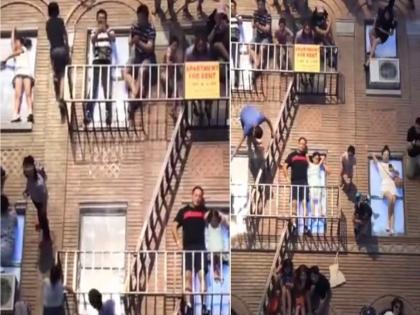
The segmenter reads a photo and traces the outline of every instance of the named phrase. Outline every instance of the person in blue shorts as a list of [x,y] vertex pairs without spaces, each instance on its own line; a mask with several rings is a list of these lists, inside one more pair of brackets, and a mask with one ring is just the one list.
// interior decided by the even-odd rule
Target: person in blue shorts
[[240,114],[240,118],[241,124],[243,131],[243,137],[240,142],[232,156],[232,158],[236,155],[240,148],[243,143],[247,137],[251,140],[256,140],[256,143],[261,143],[263,135],[263,129],[259,126],[266,121],[269,127],[271,132],[271,136],[274,137],[274,130],[271,121],[261,112],[253,105],[245,105],[242,109]]

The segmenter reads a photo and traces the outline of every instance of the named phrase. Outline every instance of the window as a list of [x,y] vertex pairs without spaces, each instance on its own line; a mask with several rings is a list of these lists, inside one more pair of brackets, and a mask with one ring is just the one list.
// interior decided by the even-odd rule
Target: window
[[[373,213],[371,221],[372,223],[372,234],[378,236],[389,236],[386,231],[388,219],[388,202],[382,197],[381,190],[381,178],[373,160],[369,160],[369,191],[371,198],[371,205]],[[402,188],[398,188],[397,191],[397,199],[394,212],[395,220],[394,231],[394,235],[403,235],[405,231],[404,196],[404,192]],[[403,163],[401,159],[391,159],[390,162],[399,173],[401,178],[404,178],[403,173]]]
[[[381,44],[378,45],[376,49],[376,57],[379,58],[396,58],[398,57],[397,52],[397,39],[396,30],[394,30],[393,34],[389,37],[385,43]],[[366,23],[365,28],[365,48],[366,54],[370,52],[370,43],[369,34],[372,28],[373,28],[373,24],[371,23]]]
[[20,283],[21,275],[21,268],[23,253],[24,239],[25,223],[26,203],[16,203],[15,209],[17,216],[17,225],[15,231],[15,241],[14,248],[11,265],[9,266],[2,266],[2,270],[6,273],[15,275],[18,282]]
[[[26,121],[27,113],[28,113],[25,95],[23,95],[21,103],[20,114],[22,118],[22,121],[18,123],[12,123],[10,122],[14,114],[14,94],[15,92],[12,83],[14,77],[15,69],[14,65],[15,63],[13,58],[8,60],[5,69],[0,70],[0,103],[1,129],[8,130],[29,130],[32,128],[32,124]],[[30,64],[32,73],[35,73],[35,69],[37,49],[37,31],[24,31],[26,32],[19,31],[18,33],[23,36],[30,39],[32,43],[32,47],[29,51],[30,55]],[[3,60],[11,54],[11,32],[1,32],[0,41],[0,60]]]
[[[78,287],[78,291],[86,293],[91,289],[95,288],[102,292],[105,299],[109,299],[111,293],[118,293],[123,291],[125,271],[125,259],[124,255],[125,247],[126,220],[125,209],[104,207],[100,208],[96,207],[94,208],[82,208],[81,213],[80,236],[80,249],[81,253],[79,263],[79,271],[80,281]],[[115,303],[116,307],[116,314],[122,314],[119,296],[116,294],[111,296]],[[97,314],[91,309],[88,305],[88,314]],[[83,302],[83,309],[85,305]]]
[[[112,105],[112,126],[121,126],[125,124],[126,118],[126,108],[129,104],[124,104],[128,97],[128,95],[124,80],[122,76],[122,67],[112,69],[108,79],[108,83],[111,87],[109,98],[117,100]],[[116,32],[116,39],[113,48],[112,65],[125,65],[129,58],[129,47],[128,43],[129,35],[129,30],[120,30]],[[93,120],[95,127],[105,123],[106,104],[105,102],[101,102],[94,107]],[[93,72],[92,70],[88,72],[86,87],[87,94],[86,97],[90,99],[93,92]],[[89,48],[88,46],[87,64],[91,65],[93,60],[93,51],[91,43],[91,38],[92,32],[89,32],[88,37]],[[98,91],[98,99],[104,99],[104,92],[101,84],[99,84]]]

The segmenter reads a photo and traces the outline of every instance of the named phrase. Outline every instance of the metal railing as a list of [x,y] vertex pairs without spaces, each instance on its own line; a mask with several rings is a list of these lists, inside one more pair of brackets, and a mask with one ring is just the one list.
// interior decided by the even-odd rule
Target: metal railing
[[297,112],[297,94],[295,80],[294,78],[289,83],[285,96],[280,108],[278,116],[273,126],[275,128],[273,140],[271,139],[265,155],[264,163],[258,172],[258,174],[255,183],[257,185],[261,183],[268,183],[272,181],[278,168],[278,163],[280,160],[285,149],[294,118]]
[[295,44],[289,44],[285,45],[273,44],[250,43],[248,44],[234,42],[232,45],[231,71],[232,83],[231,81],[232,90],[245,95],[250,94],[256,97],[255,93],[277,101],[279,89],[271,91],[269,82],[273,81],[273,77],[268,79],[266,77],[277,73],[284,74],[295,77],[297,94],[305,96],[310,96],[323,97],[322,102],[338,102],[344,91],[340,90],[341,77],[338,71],[338,48],[335,46],[329,46],[319,45],[320,61],[320,68],[318,72],[314,73],[306,73],[303,71],[297,71],[294,66]]
[[[186,283],[184,275],[187,269],[186,263],[189,259],[192,263],[192,273],[196,274],[199,270],[208,270],[210,277],[222,283],[230,281],[224,267],[230,265],[230,251],[215,252],[174,250],[170,251],[143,251],[139,252],[131,251],[96,251],[64,250],[57,253],[62,265],[64,285],[70,286],[76,294],[87,293],[90,289],[90,285],[96,285],[100,283],[106,285],[109,289],[102,289],[104,294],[136,294],[140,295],[189,294],[192,289],[192,294],[206,294],[210,295],[229,294],[228,291],[215,290],[215,286],[196,286],[194,281],[191,286]],[[124,285],[124,280],[122,276],[126,275],[126,271],[131,269],[133,262],[143,265],[147,273],[151,275],[143,284],[140,280],[140,273],[136,274],[136,284],[128,292]]]
[[[176,196],[176,191],[181,179],[181,175],[185,165],[190,147],[190,143],[187,136],[188,130],[188,125],[186,112],[186,108],[182,108],[177,120],[171,140],[159,174],[158,179],[152,194],[151,199],[141,232],[140,233],[136,248],[136,252],[141,253],[146,250],[158,250],[161,242],[164,236],[166,226],[169,220],[170,212]],[[130,292],[135,290],[138,287],[145,287],[145,286],[153,268],[146,269],[144,265],[137,263],[142,260],[136,259],[130,263],[130,268],[126,270],[126,291]],[[139,258],[146,259],[147,255],[143,253]],[[142,301],[138,301],[140,306]]]
[[[66,66],[65,81],[65,88],[64,101],[69,102],[85,103],[92,102],[110,102],[114,103],[121,102],[126,103],[132,101],[179,101],[185,99],[184,87],[184,81],[185,63],[176,63],[172,64],[148,64],[144,65],[140,64],[126,65],[100,65],[74,64]],[[225,99],[229,98],[229,85],[227,84],[229,77],[229,63],[220,63],[220,98]],[[139,83],[134,85],[136,91],[128,91],[127,86],[132,87],[125,82],[127,78],[134,79]],[[102,89],[102,93],[98,92]]]
[[[243,70],[267,72],[294,72],[294,62],[295,44],[290,44],[282,45],[270,43],[245,43],[231,42],[231,48],[232,70]],[[320,73],[337,73],[338,69],[338,48],[335,46],[331,46],[319,45],[320,53]],[[249,62],[246,60],[243,58],[249,58]]]
[[[184,81],[185,63],[176,64],[120,65],[70,65],[66,67],[64,100],[67,105],[67,115],[70,132],[97,131],[103,132],[114,131],[123,134],[133,131],[145,132],[144,115],[148,113],[144,105],[159,102],[164,102],[173,106],[172,112],[176,106],[187,104],[189,115],[192,125],[197,124],[208,127],[214,127],[227,126],[229,115],[228,107],[229,91],[229,63],[220,63],[220,92],[219,97],[214,99],[186,102]],[[164,116],[159,118],[164,121]]]
[[[324,239],[325,243],[317,245],[317,249],[328,249],[340,244],[344,239],[342,235],[341,219],[340,190],[338,186],[328,186],[312,187],[301,185],[249,184],[246,192],[247,200],[244,204],[245,189],[231,189],[237,191],[239,195],[232,194],[232,204],[241,204],[242,206],[238,213],[232,214],[233,238],[232,247],[236,249],[273,249],[273,244],[277,244],[281,230],[286,224],[295,226],[294,234],[301,247],[305,250],[310,245],[314,248],[312,244],[307,244],[306,239],[299,239],[300,235],[320,238]],[[297,201],[291,200],[294,194]]]
[[[260,184],[251,184],[249,188],[250,204],[250,216],[273,217],[281,217],[294,218],[299,216],[307,219],[325,217],[340,217],[340,188],[337,186],[318,186],[296,185]],[[295,204],[292,200],[295,199]]]
[[230,118],[229,115],[230,111],[229,106],[229,100],[209,100],[201,101],[198,100],[194,101],[190,101],[186,102],[187,110],[188,124],[190,129],[228,128],[230,123],[229,122]]
[[277,280],[276,273],[283,260],[284,260],[287,254],[289,238],[290,237],[289,230],[286,226],[283,230],[280,240],[278,244],[269,275],[268,276],[265,287],[263,297],[262,297],[258,312],[258,315],[263,315],[268,314],[268,306],[270,299],[274,294],[275,289]]

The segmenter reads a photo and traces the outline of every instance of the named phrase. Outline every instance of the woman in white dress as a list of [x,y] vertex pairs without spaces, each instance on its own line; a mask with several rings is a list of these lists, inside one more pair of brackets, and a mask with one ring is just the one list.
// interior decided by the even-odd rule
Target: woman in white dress
[[33,115],[32,111],[33,105],[33,99],[32,90],[35,82],[31,67],[30,53],[29,51],[32,46],[31,40],[17,35],[14,28],[11,36],[12,52],[6,59],[1,62],[3,68],[8,60],[13,58],[15,62],[15,74],[12,83],[15,90],[14,115],[11,122],[21,122],[20,112],[21,100],[24,92],[26,97],[26,101],[28,108],[28,112],[27,121],[33,123]]
[[327,173],[329,172],[327,167],[325,164],[325,160],[326,156],[324,155],[321,156],[319,152],[314,152],[311,157],[307,154],[308,167],[307,174],[311,206],[312,215],[315,215],[317,217],[321,216],[325,217],[325,210],[323,206],[323,200],[322,200],[325,195],[324,190],[325,182],[323,181],[322,172],[323,168]]
[[207,218],[207,225],[205,233],[206,243],[206,249],[212,253],[213,258],[209,257],[211,263],[213,260],[213,267],[214,277],[215,281],[222,281],[221,272],[223,267],[223,263],[228,263],[228,256],[220,253],[229,249],[225,247],[224,237],[225,233],[224,230],[225,228],[229,229],[229,221],[227,217],[222,213],[217,210],[212,209],[209,214]]
[[380,189],[382,197],[386,199],[388,203],[388,226],[386,230],[391,236],[394,232],[394,224],[395,222],[394,211],[397,195],[397,188],[395,182],[395,180],[399,175],[398,171],[395,170],[390,162],[390,151],[389,146],[385,145],[381,152],[381,161],[378,160],[375,154],[371,154],[379,173],[381,180],[381,189]]

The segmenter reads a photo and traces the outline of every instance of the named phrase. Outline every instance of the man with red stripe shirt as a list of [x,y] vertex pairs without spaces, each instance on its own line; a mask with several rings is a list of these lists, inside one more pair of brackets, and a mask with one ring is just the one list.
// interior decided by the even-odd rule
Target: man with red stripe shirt
[[[307,202],[309,199],[308,178],[307,177],[308,164],[306,156],[307,152],[307,142],[306,138],[302,137],[298,141],[298,149],[290,153],[286,159],[284,164],[282,168],[285,177],[288,182],[290,181],[291,185],[293,185],[292,190],[292,207],[293,215],[297,215],[298,211],[298,207],[297,200],[299,200],[299,203],[303,203],[304,212],[304,216],[308,215],[306,210],[307,206]],[[288,170],[289,166],[292,171],[291,181],[289,178]],[[300,186],[293,186],[298,185]]]
[[[178,248],[187,251],[202,251],[206,250],[205,243],[205,233],[206,221],[209,213],[204,204],[204,190],[199,186],[195,186],[192,190],[192,204],[184,207],[179,210],[174,220],[177,224],[173,226],[172,233]],[[206,288],[205,275],[207,271],[207,257],[204,252],[188,253],[185,253],[185,275],[186,291],[192,292],[192,280],[196,273],[199,273],[201,288],[201,292],[206,292]],[[191,295],[186,295],[185,300],[187,307],[186,315],[193,314],[192,299]],[[177,230],[182,227],[183,232],[182,243],[182,247]],[[207,310],[205,305],[203,302],[203,314],[207,314]],[[205,301],[205,297],[202,295],[202,301]]]

